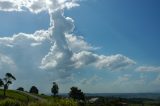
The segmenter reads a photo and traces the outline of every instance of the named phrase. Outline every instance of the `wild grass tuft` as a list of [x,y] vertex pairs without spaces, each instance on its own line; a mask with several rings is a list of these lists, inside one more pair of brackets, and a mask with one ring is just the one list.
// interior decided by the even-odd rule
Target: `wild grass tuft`
[[22,103],[19,101],[7,98],[8,99],[1,100],[0,102],[0,106],[22,106]]
[[78,103],[76,101],[69,99],[53,99],[51,100],[52,99],[45,101],[39,101],[30,103],[28,106],[78,106]]

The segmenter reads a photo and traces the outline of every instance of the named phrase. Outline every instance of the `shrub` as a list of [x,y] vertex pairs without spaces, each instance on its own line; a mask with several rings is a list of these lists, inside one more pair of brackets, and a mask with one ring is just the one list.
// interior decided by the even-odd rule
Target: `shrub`
[[76,100],[83,100],[84,102],[85,98],[85,95],[81,90],[76,87],[72,87],[70,88],[71,90],[69,93],[69,97],[70,97]]
[[23,87],[19,87],[18,89],[17,87],[17,90],[22,91],[24,91],[24,88]]
[[31,93],[38,94],[38,92],[39,92],[37,87],[36,86],[32,86],[29,92]]

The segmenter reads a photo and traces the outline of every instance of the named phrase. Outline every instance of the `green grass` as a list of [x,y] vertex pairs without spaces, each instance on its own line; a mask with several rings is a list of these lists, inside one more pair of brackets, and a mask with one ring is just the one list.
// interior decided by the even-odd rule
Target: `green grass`
[[[17,91],[11,90],[7,90],[6,93],[6,97],[8,98],[17,100],[23,102],[34,101],[36,100],[32,97],[25,94],[21,93]],[[0,96],[3,96],[3,90],[0,90]]]
[[53,98],[52,100],[50,99],[51,100],[41,101],[33,101],[28,103],[28,104],[14,99],[10,99],[9,98],[1,100],[0,101],[0,106],[78,106],[78,103],[76,101],[69,99],[65,99]]
[[27,95],[17,91],[11,90],[7,90],[6,92],[6,96],[5,98],[1,98],[3,97],[3,90],[0,89],[0,106],[78,106],[78,103],[75,101],[71,99],[60,98],[58,97],[54,97],[43,95],[35,95],[38,96],[44,99],[43,101],[39,101]]
[[78,106],[78,103],[75,101],[71,99],[64,99],[60,98],[62,99],[58,98],[54,98],[44,101],[38,101],[30,103],[29,104],[28,106]]
[[50,96],[38,94],[32,94],[34,95],[47,100],[53,99],[53,96]]
[[23,103],[17,100],[7,98],[7,99],[0,100],[0,106],[26,106],[24,105],[23,104]]
[[[0,89],[0,106],[78,106],[78,103],[75,101],[71,99],[68,99],[60,97],[54,97],[45,95],[41,95],[33,94],[40,97],[44,99],[44,100],[39,101],[35,99],[34,98],[20,92],[12,90],[7,90],[6,93],[6,98],[3,98],[3,90]],[[158,101],[151,101],[147,100],[149,101],[144,100],[144,102],[143,100],[144,106],[160,106],[160,102]],[[112,102],[107,100],[108,101],[99,101],[98,105],[101,106],[114,106],[114,102],[113,104]],[[142,106],[142,104],[136,104],[132,102],[127,102],[130,104],[127,106]],[[84,106],[97,106],[97,103],[93,104],[88,103]]]

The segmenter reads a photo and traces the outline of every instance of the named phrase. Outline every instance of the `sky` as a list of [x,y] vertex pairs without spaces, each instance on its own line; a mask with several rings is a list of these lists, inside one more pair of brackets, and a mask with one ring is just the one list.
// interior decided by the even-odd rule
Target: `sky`
[[15,89],[19,87],[24,87],[25,90],[29,90],[32,85],[37,86],[41,93],[50,93],[50,90],[54,81],[58,83],[60,89],[60,93],[65,93],[69,92],[71,86],[76,86],[86,93],[126,93],[149,92],[160,92],[160,47],[159,49],[160,41],[160,11],[160,0],[106,0],[0,0],[0,78],[4,77],[5,73],[10,72],[17,78],[10,87],[10,89]]

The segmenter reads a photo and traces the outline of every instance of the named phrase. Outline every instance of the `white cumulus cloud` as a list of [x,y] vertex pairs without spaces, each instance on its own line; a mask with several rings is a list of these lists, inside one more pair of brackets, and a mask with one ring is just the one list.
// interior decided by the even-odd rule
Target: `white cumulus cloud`
[[155,67],[157,66],[138,66],[140,67],[136,68],[136,71],[141,72],[160,72],[160,67],[159,66]]
[[11,37],[0,37],[0,53],[4,54],[9,57],[11,57],[17,67],[19,74],[21,71],[25,71],[25,73],[35,73],[39,70],[44,70],[54,72],[62,78],[66,78],[74,73],[73,70],[79,69],[83,67],[92,66],[98,69],[109,70],[120,70],[125,69],[135,64],[135,61],[126,56],[119,54],[109,56],[96,54],[97,47],[93,47],[92,45],[85,41],[85,40],[82,36],[78,36],[73,34],[74,28],[75,28],[73,19],[69,17],[65,17],[63,9],[67,8],[68,9],[80,5],[74,0],[0,0],[0,11],[9,11],[7,12],[16,11],[25,11],[27,8],[31,12],[36,14],[43,11],[48,11],[50,16],[50,26],[48,30],[44,30],[36,31],[35,33],[31,34],[20,33]]
[[92,45],[85,41],[85,40],[83,36],[78,36],[70,34],[69,34],[65,36],[68,44],[69,46],[72,50],[72,51],[76,52],[85,51],[83,50],[89,51],[93,51],[98,49],[100,48],[94,47]]
[[21,11],[20,5],[14,0],[0,0],[0,10],[3,11]]
[[65,8],[69,9],[76,6],[79,6],[78,2],[77,4],[75,0],[0,0],[0,11],[21,11],[25,8],[29,9],[30,11],[34,13],[38,13],[44,11],[49,11],[51,14],[53,11],[60,10],[61,10]]
[[117,55],[105,56],[103,55],[99,57],[99,59],[96,65],[96,67],[101,68],[99,69],[104,69],[117,70],[121,70],[129,67],[135,64],[136,64],[136,62],[129,58],[125,56],[120,54],[115,54]]

